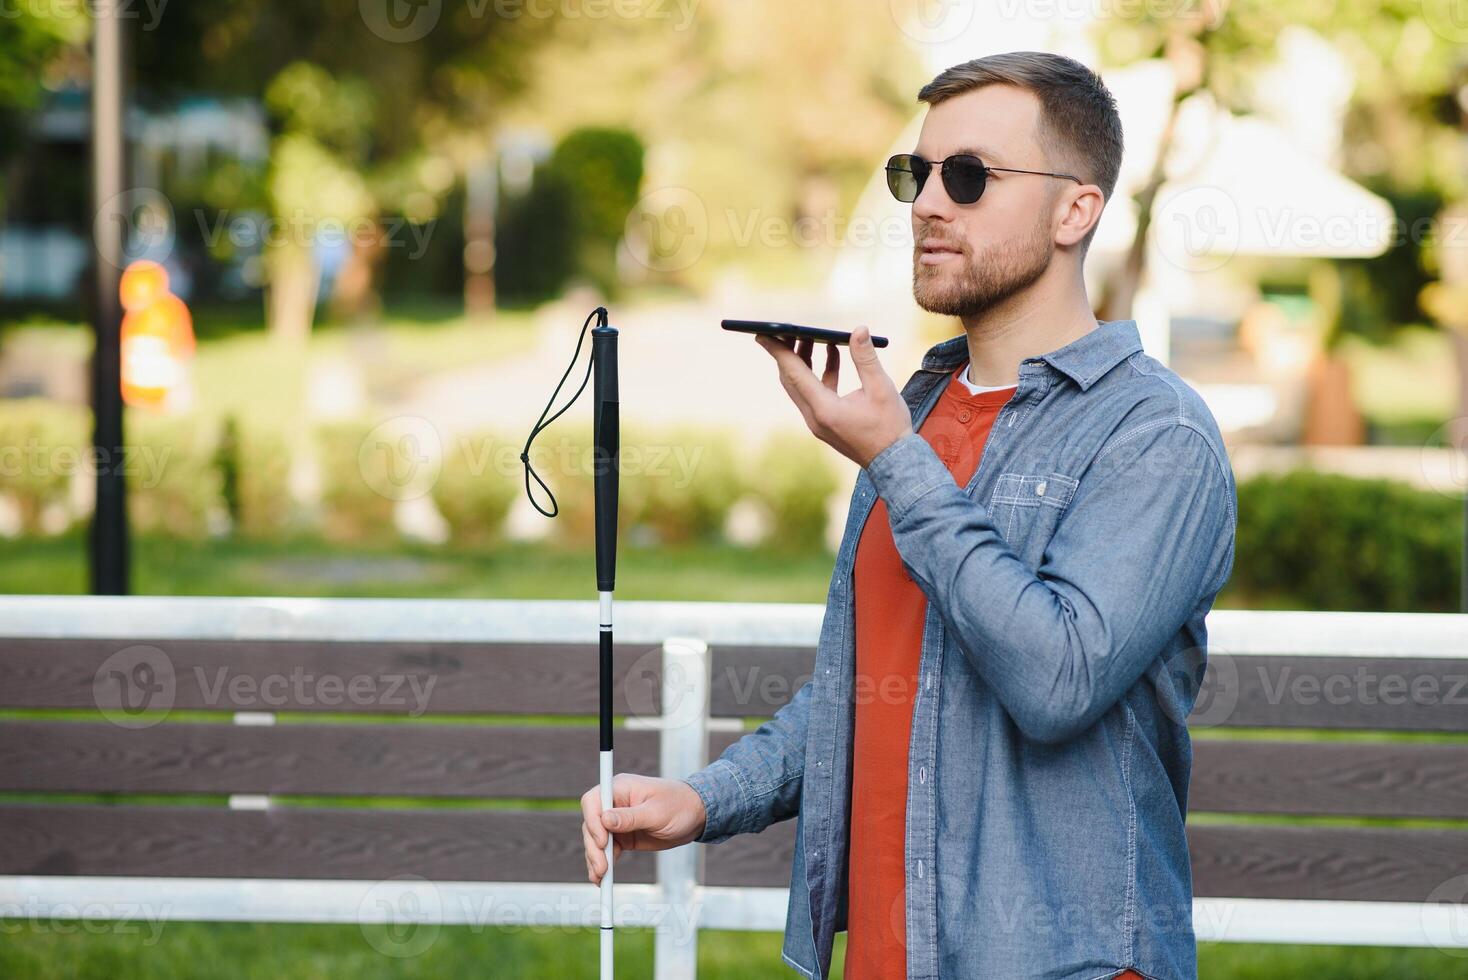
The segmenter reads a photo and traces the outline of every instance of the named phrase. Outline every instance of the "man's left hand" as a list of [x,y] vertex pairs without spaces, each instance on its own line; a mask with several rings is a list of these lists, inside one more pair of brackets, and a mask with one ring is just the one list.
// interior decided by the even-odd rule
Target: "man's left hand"
[[780,381],[814,435],[865,468],[881,451],[912,431],[910,410],[893,382],[881,366],[868,327],[859,327],[851,334],[850,351],[862,387],[843,396],[837,394],[840,359],[838,345],[828,344],[824,374],[818,379],[812,370],[813,341],[803,339],[794,343],[775,337],[757,334],[755,339],[779,364]]

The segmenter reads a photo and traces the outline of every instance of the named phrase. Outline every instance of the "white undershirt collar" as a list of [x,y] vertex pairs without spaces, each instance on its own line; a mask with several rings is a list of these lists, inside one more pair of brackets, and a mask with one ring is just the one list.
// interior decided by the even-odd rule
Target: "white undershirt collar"
[[963,371],[958,375],[958,379],[968,390],[972,394],[976,394],[1013,388],[1017,387],[1017,384],[1010,384],[991,386],[976,385],[971,382],[969,376],[969,367],[971,362],[965,364]]

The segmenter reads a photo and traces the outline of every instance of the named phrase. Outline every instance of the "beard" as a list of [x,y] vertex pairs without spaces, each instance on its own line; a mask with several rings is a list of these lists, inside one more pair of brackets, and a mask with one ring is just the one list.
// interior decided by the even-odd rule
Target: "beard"
[[[962,317],[979,315],[999,305],[1030,286],[1040,278],[1048,267],[1054,252],[1054,242],[1046,222],[1039,222],[1026,238],[997,245],[978,256],[973,255],[965,242],[951,242],[962,249],[958,261],[935,266],[925,266],[920,263],[921,247],[915,244],[913,256],[913,292],[915,300],[922,309],[936,314]],[[914,238],[917,243],[932,234],[923,228]]]

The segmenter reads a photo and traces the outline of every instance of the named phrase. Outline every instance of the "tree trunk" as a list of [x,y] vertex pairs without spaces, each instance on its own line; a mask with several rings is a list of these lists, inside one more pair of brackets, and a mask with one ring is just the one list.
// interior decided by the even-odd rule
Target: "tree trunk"
[[269,273],[269,282],[266,296],[268,329],[274,337],[303,343],[310,333],[320,285],[320,271],[316,261],[308,249],[286,244],[275,249],[267,258]]

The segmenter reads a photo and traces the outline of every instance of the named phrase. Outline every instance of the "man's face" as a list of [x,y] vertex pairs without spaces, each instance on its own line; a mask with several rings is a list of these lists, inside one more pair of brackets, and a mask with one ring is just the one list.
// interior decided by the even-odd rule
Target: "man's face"
[[945,190],[936,164],[952,154],[973,153],[990,166],[1042,171],[1056,170],[1044,156],[1035,134],[1042,107],[1034,94],[1011,85],[991,85],[947,99],[929,109],[914,153],[935,164],[911,210],[914,239],[913,291],[918,305],[929,312],[967,317],[986,311],[1033,284],[1047,268],[1054,251],[1057,192],[1073,184],[1053,178],[1023,174],[993,173],[979,201],[966,205],[954,204]]

